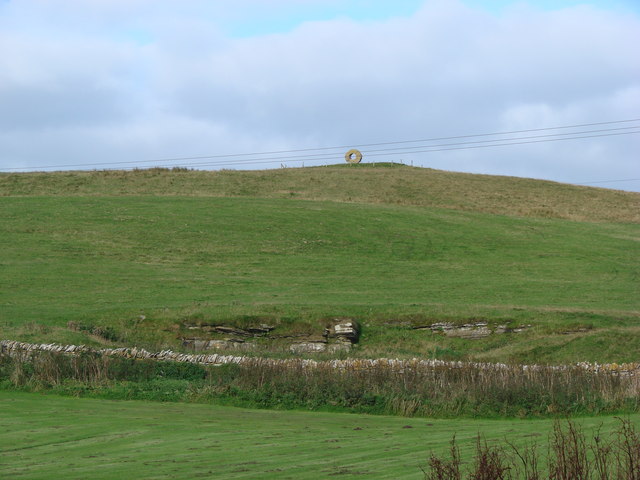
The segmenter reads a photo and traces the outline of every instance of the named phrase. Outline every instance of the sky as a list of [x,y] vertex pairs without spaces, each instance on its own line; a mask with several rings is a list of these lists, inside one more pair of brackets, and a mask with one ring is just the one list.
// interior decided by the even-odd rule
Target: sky
[[508,0],[233,0],[0,0],[0,172],[176,166],[205,169],[295,167],[343,163],[345,151],[355,146],[363,151],[363,162],[393,161],[444,170],[528,177],[640,192],[640,16],[639,0],[548,0],[515,2]]

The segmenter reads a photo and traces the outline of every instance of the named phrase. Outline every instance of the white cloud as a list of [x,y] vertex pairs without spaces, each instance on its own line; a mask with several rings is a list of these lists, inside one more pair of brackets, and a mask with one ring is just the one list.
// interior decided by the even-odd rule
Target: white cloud
[[[173,2],[67,1],[54,2],[34,1],[0,3],[0,168],[116,161],[379,142],[585,123],[640,117],[640,61],[631,49],[640,42],[640,17],[582,6],[542,12],[525,6],[510,8],[497,15],[453,1],[427,1],[412,17],[400,16],[384,21],[357,21],[344,17],[326,21],[309,21],[288,32],[244,38],[226,37],[224,23],[260,11],[256,1],[234,2],[234,8],[221,8],[218,2],[189,1],[177,8]],[[635,159],[640,137],[631,135],[539,144],[397,156],[437,168],[576,181],[638,178]],[[610,186],[640,190],[640,183]]]

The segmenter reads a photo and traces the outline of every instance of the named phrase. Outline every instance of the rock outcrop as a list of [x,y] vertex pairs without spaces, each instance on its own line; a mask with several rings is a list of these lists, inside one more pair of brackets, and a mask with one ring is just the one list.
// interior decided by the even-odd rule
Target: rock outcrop
[[523,325],[515,328],[511,328],[506,325],[499,325],[492,327],[486,322],[480,322],[460,324],[456,324],[448,322],[439,322],[428,325],[411,327],[414,329],[421,330],[430,330],[434,332],[440,332],[445,334],[446,336],[470,339],[481,339],[493,334],[520,333],[531,327],[530,325]]
[[[304,334],[273,334],[274,326],[263,324],[241,328],[223,325],[203,324],[183,324],[183,330],[193,332],[193,336],[182,336],[182,346],[192,351],[225,350],[232,350],[247,351],[257,349],[258,345],[247,340],[253,337],[262,337],[264,342],[271,340],[289,343],[288,348],[290,352],[298,354],[317,353],[327,352],[332,353],[349,351],[354,344],[358,342],[360,334],[360,326],[355,320],[337,318],[328,322],[321,336],[312,336]],[[215,338],[216,335],[223,335],[225,338]]]

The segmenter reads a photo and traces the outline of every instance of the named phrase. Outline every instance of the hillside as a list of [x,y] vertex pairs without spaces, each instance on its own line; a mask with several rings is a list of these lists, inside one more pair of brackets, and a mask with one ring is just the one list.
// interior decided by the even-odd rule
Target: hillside
[[[0,337],[19,340],[179,348],[185,337],[226,338],[190,330],[194,325],[240,327],[269,323],[281,337],[319,337],[331,318],[350,318],[362,325],[361,340],[351,356],[422,356],[509,361],[632,361],[640,359],[639,194],[571,186],[531,180],[458,174],[406,167],[330,167],[252,172],[135,171],[0,175],[0,209],[3,231],[0,241]],[[417,328],[444,322],[456,325],[486,323],[492,330],[502,325],[522,332],[475,339],[450,337],[441,332]],[[281,355],[288,351],[286,343],[258,341],[256,352]]]
[[581,221],[640,223],[640,194],[599,188],[576,186],[532,179],[458,173],[393,164],[361,164],[323,167],[250,171],[205,171],[153,169],[126,171],[95,171],[0,174],[0,196],[177,196],[287,198],[343,202],[423,206],[496,214],[542,218],[558,218]]

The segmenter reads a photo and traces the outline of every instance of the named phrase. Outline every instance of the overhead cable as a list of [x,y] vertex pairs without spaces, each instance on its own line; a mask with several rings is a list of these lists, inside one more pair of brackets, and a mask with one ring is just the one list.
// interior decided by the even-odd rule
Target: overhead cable
[[[366,153],[367,157],[379,157],[397,155],[400,153],[427,153],[456,150],[460,150],[484,148],[503,146],[550,142],[590,138],[636,134],[640,133],[640,130],[633,131],[592,135],[534,140],[478,145],[456,146],[449,146],[445,148],[431,148],[427,147],[427,149],[408,152],[400,152],[396,151],[381,153]],[[314,161],[329,160],[334,159],[336,155],[330,154],[322,154],[318,155],[298,156],[271,157],[267,159],[249,159],[225,162],[206,162],[175,164],[169,165],[179,167],[221,167],[243,165],[274,164],[275,163],[293,163]],[[124,167],[123,170],[128,170],[137,168],[139,167]]]
[[[296,153],[326,151],[355,147],[365,151],[367,156],[381,156],[380,152],[389,151],[389,155],[406,151],[410,153],[426,153],[422,149],[448,146],[455,147],[465,145],[473,145],[483,143],[491,143],[486,146],[502,146],[507,144],[500,144],[495,142],[502,142],[544,137],[578,135],[587,133],[606,132],[617,130],[628,130],[640,128],[640,125],[627,127],[549,134],[534,136],[480,140],[431,145],[420,145],[366,151],[366,147],[409,144],[480,137],[512,135],[522,133],[536,132],[592,126],[639,122],[640,118],[631,119],[560,126],[498,132],[461,135],[445,137],[438,137],[416,140],[408,140],[339,146],[243,153],[177,157],[148,160],[133,160],[129,161],[55,165],[28,167],[12,167],[1,169],[5,171],[19,170],[55,169],[73,167],[92,167],[105,166],[155,164],[196,160],[250,157],[259,157],[252,161],[248,160],[221,162],[214,165],[231,165],[250,163],[276,163],[282,160],[292,161],[319,160],[334,157],[337,152],[269,157],[263,156]],[[175,164],[177,166],[213,165],[213,163],[197,163]],[[581,138],[589,138],[608,135],[595,135],[591,136],[566,138],[568,139]],[[437,151],[450,150],[448,148],[428,151]],[[480,145],[468,148],[481,148]],[[451,151],[463,148],[450,148]],[[540,143],[538,142],[521,142],[525,143]],[[629,131],[624,133],[638,133]]]

